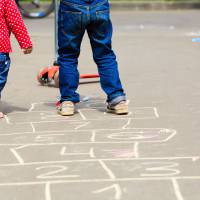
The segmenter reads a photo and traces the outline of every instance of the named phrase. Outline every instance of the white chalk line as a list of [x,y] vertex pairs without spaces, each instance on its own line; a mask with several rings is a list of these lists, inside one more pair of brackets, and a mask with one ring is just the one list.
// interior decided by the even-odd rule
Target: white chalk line
[[114,184],[112,185],[101,189],[91,192],[94,194],[98,194],[104,192],[108,190],[113,189],[115,190],[115,195],[114,200],[120,200],[122,196],[122,192],[121,188],[119,184]]
[[159,114],[157,108],[155,107],[153,107],[154,113],[157,119],[158,117],[159,119]]
[[[25,113],[26,114],[32,112],[36,112],[34,113],[41,112],[47,112],[56,113],[56,108],[55,111],[49,110],[33,110],[35,109],[35,105],[42,104],[46,103],[44,102],[42,103],[32,103],[30,109],[29,107],[28,111],[16,111],[11,113],[14,114],[21,114]],[[96,106],[91,107],[79,108],[79,110],[95,110],[101,108],[106,108],[106,104],[105,106],[101,106],[95,107]],[[136,106],[138,107],[133,107],[131,108],[135,110],[150,109],[155,110],[153,109],[157,107],[145,106],[140,106],[142,107]],[[129,100],[127,100],[127,105],[129,104]],[[53,102],[45,102],[48,103],[55,103]]]
[[50,189],[51,183],[49,182],[48,181],[45,185],[45,200],[51,200],[51,187]]
[[49,180],[56,179],[60,179],[58,178],[62,179],[60,178],[64,179],[65,177],[65,179],[70,178],[77,178],[81,176],[77,175],[57,175],[55,174],[61,173],[67,170],[68,168],[66,166],[56,165],[50,165],[48,166],[41,166],[36,168],[36,170],[47,169],[52,169],[53,167],[53,171],[50,171],[46,173],[41,174],[37,176],[36,177],[36,178],[45,180],[46,179],[51,179]]
[[15,135],[28,134],[32,134],[34,132],[28,132],[30,131],[26,132],[15,132],[3,134],[0,135],[0,137],[4,136]]
[[[161,162],[159,163],[161,164],[166,166],[162,166],[150,167],[146,168],[147,173],[149,170],[149,172],[158,171],[158,172],[161,171],[161,172],[166,170],[170,171],[168,173],[164,174],[160,173],[159,175],[159,173],[153,174],[143,173],[139,174],[144,177],[159,177],[163,176],[170,177],[174,177],[181,173],[180,170],[176,169],[173,168],[180,166],[179,165],[179,163],[174,163],[176,162],[172,163],[166,162],[165,163]],[[147,162],[142,164],[146,165],[144,164],[148,164],[147,165],[154,163],[152,162]],[[160,162],[156,162],[158,163]]]
[[90,139],[90,142],[93,142],[91,143],[95,142],[96,135],[96,131],[94,129],[92,132],[92,135]]
[[[152,109],[154,113],[154,116],[142,117],[134,117],[131,119],[136,119],[140,120],[145,119],[154,119],[158,117],[158,115],[157,108],[153,107],[137,107],[134,109]],[[78,121],[75,119],[71,119],[73,120],[68,119],[64,119],[64,120],[60,118],[60,120],[40,121],[36,121],[31,123],[51,123],[56,122],[60,121],[58,122],[62,122],[69,121],[67,122],[74,121]],[[79,109],[78,111],[80,115],[83,120],[87,120],[95,121],[102,120],[106,120],[107,119],[102,119],[96,118],[98,119],[89,118],[87,119],[85,115],[83,114],[81,110],[93,110],[89,108],[82,109]],[[35,104],[41,104],[39,103],[33,103],[31,107],[28,112],[16,112],[12,113],[15,114],[19,113],[21,114],[25,113],[26,114],[32,112],[51,112],[52,114],[52,111],[32,111],[30,110],[34,109]],[[114,115],[108,119],[127,119],[127,117],[131,118],[129,117],[131,116],[117,117],[119,116]],[[31,122],[16,122],[18,123],[13,123],[16,124],[26,124]]]
[[[88,132],[86,133],[94,131],[98,132],[103,131],[120,131],[120,130],[122,131],[127,130],[125,131],[130,130],[136,130],[140,129],[147,130],[161,130],[165,129],[166,131],[166,129],[167,128],[151,128],[145,127],[147,128],[132,128],[120,129],[122,128],[115,129],[111,128],[101,129],[103,128],[97,129],[89,129],[77,130],[73,129],[57,130],[53,130],[51,131],[52,130],[37,131],[37,129],[35,133],[39,134],[46,133],[61,133],[66,132],[64,133],[75,132]],[[16,132],[5,134],[2,135],[2,136],[9,135],[26,134],[30,133],[30,134],[34,132],[27,131],[25,132]],[[169,130],[176,131],[172,129],[167,129],[167,130]],[[1,134],[0,136],[1,137]]]
[[121,140],[119,141],[100,141],[90,142],[92,141],[88,142],[56,142],[44,143],[40,142],[30,143],[10,143],[0,144],[0,146],[16,146],[20,145],[37,146],[46,146],[63,145],[84,145],[101,144],[131,144],[136,142],[143,143],[162,143],[166,142],[163,140],[159,140],[145,141],[137,140],[127,141]]
[[[41,120],[45,121],[46,119],[51,118],[58,119],[59,120],[64,116],[54,115],[50,115],[46,116],[41,116]],[[65,119],[68,119],[67,115],[66,117],[65,115]]]
[[77,110],[80,115],[81,116],[83,120],[87,120],[86,116],[84,115],[80,109]]
[[139,158],[139,142],[135,142],[134,145],[133,149],[135,157],[135,158]]
[[7,124],[11,124],[10,119],[7,115],[4,115],[5,120]]
[[59,134],[51,134],[37,135],[34,139],[35,143],[37,143],[41,144],[41,142],[48,142],[53,143],[49,141],[52,141],[53,137],[68,136],[68,135],[63,134],[65,133],[61,133]]
[[[35,165],[48,164],[59,163],[67,164],[65,163],[82,162],[99,162],[99,160],[108,162],[117,161],[139,161],[160,160],[174,161],[175,160],[192,160],[192,162],[196,162],[198,159],[199,161],[199,156],[194,156],[192,157],[142,157],[134,158],[136,157],[120,158],[104,158],[96,159],[98,158],[92,159],[90,157],[90,159],[66,160],[55,161],[51,161],[33,162],[27,162],[29,163],[24,162],[23,164],[15,163],[4,164],[0,164],[0,167],[11,166],[15,167],[16,166],[22,166]],[[195,157],[195,161],[194,160]]]
[[[28,112],[42,112],[40,111],[34,111],[36,105],[38,105],[48,103],[52,103],[52,104],[56,102],[33,102],[28,110]],[[136,107],[133,109],[146,109],[149,108],[147,109],[151,108],[155,108],[153,107]],[[92,108],[82,108],[82,110],[95,109],[99,108],[100,107],[96,107]],[[126,102],[128,106],[130,104],[130,100],[128,100]],[[28,113],[26,112],[12,112],[15,113]],[[104,103],[106,102],[101,101],[97,101],[98,104],[100,102]],[[105,106],[107,105],[103,106],[101,107],[103,108],[107,107]],[[43,111],[46,112],[52,112],[50,111]],[[94,104],[93,102],[92,104]]]
[[[55,108],[55,111],[49,110],[33,110],[36,104],[35,104],[31,106],[31,108],[26,111],[15,111],[11,113],[10,114],[10,115],[21,114],[36,113],[57,113]],[[130,107],[135,110],[150,109],[155,110],[153,109],[157,107],[152,107],[148,106],[150,107],[146,106],[142,107],[136,106],[138,107]],[[106,108],[106,106],[100,106],[96,107],[89,107],[78,109],[81,110],[95,110],[99,108]]]
[[[31,104],[31,105],[29,109],[28,108],[28,112],[35,112],[32,110],[34,110],[36,105],[43,104],[47,103],[45,104],[52,103],[52,104],[56,102],[34,102],[32,103]],[[16,112],[14,113],[18,113],[20,112]],[[21,111],[21,113],[22,113],[22,112]]]
[[28,112],[30,112],[34,109],[35,105],[35,103],[32,103],[30,108],[29,108]]
[[171,178],[173,186],[175,194],[175,195],[177,199],[178,200],[184,200],[183,195],[182,196],[181,192],[178,182],[176,178],[172,178],[172,180]]
[[18,161],[20,165],[24,164],[25,163],[21,156],[20,155],[17,151],[18,149],[22,149],[30,145],[27,144],[25,145],[21,145],[17,147],[13,148],[10,148],[10,150]]
[[[42,181],[18,182],[14,182],[0,183],[0,186],[21,186],[26,185],[24,186],[31,185],[43,185],[47,183],[54,184],[74,183],[94,183],[111,182],[113,183],[118,182],[123,182],[140,181],[172,181],[170,180],[174,177],[155,177],[143,178],[137,177],[139,178],[117,178],[113,180],[109,178],[110,179],[103,179],[105,178],[99,179],[94,179],[70,180],[62,180]],[[181,176],[179,177],[175,177],[176,180],[200,180],[200,176],[195,177],[187,176]]]
[[[163,143],[168,141],[174,137],[177,133],[176,130],[165,129],[167,130],[171,132],[172,132],[170,136],[165,139],[151,140],[148,141],[148,139],[140,140],[135,139],[130,141],[126,141],[119,139],[121,141],[95,141],[96,135],[98,131],[99,130],[92,130],[88,133],[88,132],[83,134],[90,134],[92,133],[92,136],[89,142],[59,142],[43,143],[39,142],[41,141],[36,141],[32,143],[8,143],[0,144],[0,146],[7,146],[26,145],[31,145],[29,146],[38,145],[59,145],[66,144],[64,145],[71,144],[69,145],[82,144],[89,144],[93,143],[96,144],[109,143],[114,144],[125,143],[129,144],[134,142],[147,143]],[[61,132],[53,132],[54,134],[45,134],[42,135],[36,134],[41,137],[54,136],[58,136],[62,135],[60,133],[62,133],[64,137],[64,133],[65,131]],[[35,135],[36,132],[26,132],[27,135],[27,133]],[[139,128],[137,129],[125,129],[128,130],[136,130],[141,129]],[[71,134],[73,134],[73,132],[75,132],[77,133],[78,131],[71,131]],[[107,134],[103,134],[101,135],[107,136]],[[16,134],[13,135],[15,135],[19,135],[20,133]],[[122,129],[117,129],[118,131]],[[66,132],[66,136],[67,134],[69,132]],[[145,129],[143,130],[147,130],[149,129]],[[60,134],[56,134],[54,133],[58,133]],[[25,133],[22,133],[20,134],[24,134]],[[12,135],[13,134],[10,134],[8,135]],[[152,130],[157,130],[155,129],[154,129]],[[80,130],[79,130],[80,132],[82,131]],[[121,132],[117,133],[120,134],[120,133]],[[158,136],[159,138],[159,133]],[[6,135],[1,135],[4,136]],[[40,133],[39,131],[38,133]],[[109,137],[109,134],[108,135]],[[1,136],[0,137],[1,139]]]
[[18,161],[20,165],[21,164],[24,164],[24,161],[21,157],[17,152],[16,149],[12,148],[10,148],[10,150]]
[[130,118],[128,118],[128,120],[126,124],[122,127],[122,129],[126,129],[130,124],[132,119]]
[[102,167],[106,172],[110,178],[110,179],[115,180],[116,178],[116,177],[112,171],[112,170],[108,168],[108,166],[103,162],[104,161],[99,159],[98,161]]
[[75,128],[75,130],[77,130],[86,126],[91,123],[89,122],[85,122],[85,123],[80,125]]
[[[126,120],[128,118],[136,120],[141,120],[154,119],[158,119],[155,117],[133,117],[131,118],[127,116],[128,117],[119,117],[121,118],[114,116],[113,117],[103,118],[95,118],[97,119],[91,118],[87,118],[87,122],[88,121],[100,121],[115,120]],[[82,121],[79,119],[61,119],[59,120],[42,121],[35,121],[31,123],[37,124],[48,123],[52,123],[67,122]],[[12,122],[12,124],[20,125],[21,124],[28,124],[31,122],[15,122],[17,123]],[[86,121],[86,120],[82,120],[85,121]]]
[[36,131],[35,127],[32,121],[31,123],[30,121],[30,125],[32,129],[32,132],[35,133]]
[[94,148],[92,148],[94,147],[90,148],[90,157],[92,158],[96,158],[95,154],[94,153]]
[[60,155],[63,156],[69,156],[67,155],[71,156],[75,155],[73,156],[80,155],[88,155],[92,158],[95,158],[94,152],[94,148],[92,148],[94,147],[90,148],[89,154],[88,152],[86,153],[80,153],[82,152],[74,153],[68,153],[66,152],[67,148],[65,147],[63,147],[60,152]]
[[170,129],[170,131],[172,131],[171,135],[161,142],[164,142],[162,143],[167,142],[177,135],[177,131],[175,130]]

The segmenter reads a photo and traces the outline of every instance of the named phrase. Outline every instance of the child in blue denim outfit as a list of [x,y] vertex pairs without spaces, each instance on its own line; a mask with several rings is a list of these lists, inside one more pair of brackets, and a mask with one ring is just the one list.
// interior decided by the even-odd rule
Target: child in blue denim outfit
[[77,68],[80,51],[80,46],[85,32],[86,30],[90,40],[94,60],[97,65],[100,78],[100,83],[102,88],[107,95],[107,111],[117,114],[128,114],[128,106],[126,102],[126,97],[120,81],[116,57],[112,49],[111,43],[112,35],[112,24],[110,18],[110,9],[108,0],[61,0],[59,9],[58,20],[58,44],[59,48],[58,51],[59,77],[60,85],[59,85],[61,96],[61,105],[58,110],[59,114],[65,116],[74,114],[75,110],[74,104],[80,101],[79,95],[76,91],[79,83],[79,73]]

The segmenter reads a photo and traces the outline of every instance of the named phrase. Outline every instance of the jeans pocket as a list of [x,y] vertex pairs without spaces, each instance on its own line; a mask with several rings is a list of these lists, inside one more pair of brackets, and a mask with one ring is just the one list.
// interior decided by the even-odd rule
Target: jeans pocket
[[9,56],[3,53],[0,53],[0,69],[1,71],[4,70],[8,65],[9,67],[9,63],[10,61]]
[[6,63],[7,58],[8,57],[4,54],[0,53],[0,68],[3,64],[4,66],[5,61]]
[[77,34],[81,32],[82,22],[82,13],[77,11],[63,11],[62,9],[61,14],[61,29],[64,34]]
[[97,25],[96,30],[99,34],[103,36],[107,34],[109,30],[110,20],[110,14],[109,10],[102,10],[100,11],[96,11],[96,18],[97,22],[96,23]]

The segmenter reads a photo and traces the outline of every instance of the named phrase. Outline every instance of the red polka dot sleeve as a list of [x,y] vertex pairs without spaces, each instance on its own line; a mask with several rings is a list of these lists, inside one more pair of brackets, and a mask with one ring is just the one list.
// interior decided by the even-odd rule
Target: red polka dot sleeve
[[31,47],[32,47],[32,44],[28,33],[22,18],[20,13],[14,0],[4,0],[5,2],[5,19],[9,32],[12,32],[15,36],[21,48],[24,49]]

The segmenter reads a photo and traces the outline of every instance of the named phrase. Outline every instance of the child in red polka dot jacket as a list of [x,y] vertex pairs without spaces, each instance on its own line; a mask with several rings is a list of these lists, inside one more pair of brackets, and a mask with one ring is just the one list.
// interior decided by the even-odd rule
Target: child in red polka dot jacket
[[[11,46],[10,39],[10,35],[12,32],[15,36],[24,54],[30,54],[32,51],[32,44],[28,33],[20,13],[14,0],[0,0],[0,100],[1,98],[1,93],[6,83],[10,65],[10,61],[9,54],[12,51]],[[0,109],[0,118],[3,118],[3,114]]]

